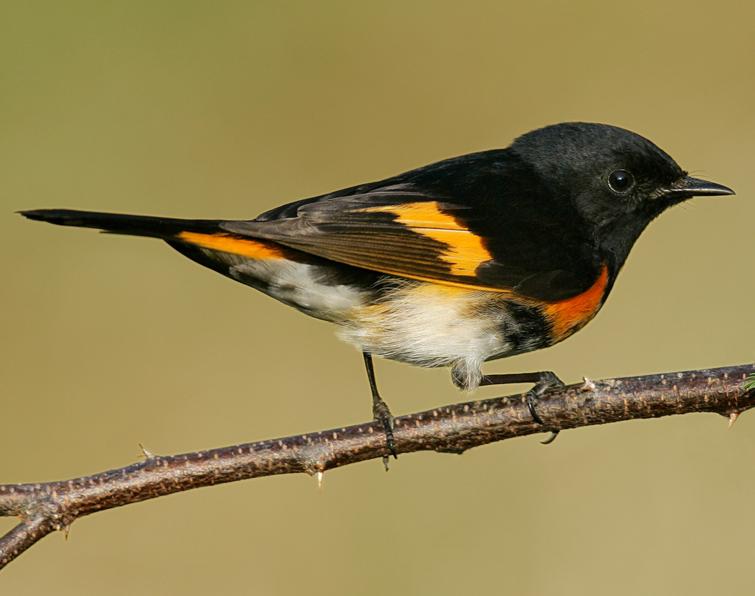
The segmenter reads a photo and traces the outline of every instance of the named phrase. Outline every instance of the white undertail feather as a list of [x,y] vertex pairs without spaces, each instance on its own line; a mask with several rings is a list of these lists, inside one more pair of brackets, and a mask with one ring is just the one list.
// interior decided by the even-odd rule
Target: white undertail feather
[[271,296],[314,317],[334,322],[340,322],[342,317],[366,301],[367,293],[350,286],[324,283],[319,280],[318,266],[281,259],[257,261],[238,257],[238,262],[230,267],[231,276],[243,282],[253,278],[266,284],[264,291]]

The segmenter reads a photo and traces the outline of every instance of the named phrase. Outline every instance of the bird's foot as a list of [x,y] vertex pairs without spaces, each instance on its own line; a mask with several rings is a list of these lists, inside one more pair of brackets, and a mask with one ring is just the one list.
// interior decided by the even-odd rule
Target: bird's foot
[[[373,401],[373,417],[382,425],[386,440],[386,446],[390,455],[397,459],[397,452],[393,435],[394,421],[393,417],[386,403],[379,397]],[[383,457],[383,462],[387,471],[388,465],[388,455]]]
[[[537,402],[549,391],[563,387],[565,385],[557,375],[551,371],[543,371],[531,373],[519,373],[492,375],[487,375],[482,378],[481,385],[491,385],[528,382],[534,383],[534,386],[525,394],[526,404],[529,412],[533,420],[542,426],[546,425],[539,413],[537,409]],[[550,436],[540,443],[547,444],[553,443],[560,431],[551,431]]]
[[[545,423],[539,414],[536,406],[539,399],[549,391],[563,387],[564,383],[552,371],[545,371],[540,374],[540,378],[530,390],[526,394],[526,401],[528,409],[534,421],[545,427]],[[553,443],[557,437],[560,431],[551,431],[549,436],[540,443],[546,445]]]

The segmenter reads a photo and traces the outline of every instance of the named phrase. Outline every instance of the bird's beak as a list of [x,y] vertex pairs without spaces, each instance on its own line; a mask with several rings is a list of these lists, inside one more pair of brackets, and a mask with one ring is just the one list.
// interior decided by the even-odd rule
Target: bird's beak
[[664,195],[673,198],[680,199],[696,196],[735,195],[735,193],[732,189],[720,184],[688,176],[684,176],[664,191]]

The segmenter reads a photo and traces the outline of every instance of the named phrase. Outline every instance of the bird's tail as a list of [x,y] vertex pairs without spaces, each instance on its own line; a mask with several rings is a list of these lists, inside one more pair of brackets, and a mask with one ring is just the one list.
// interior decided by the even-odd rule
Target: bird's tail
[[181,219],[84,211],[61,209],[40,209],[36,210],[21,211],[20,214],[32,220],[42,221],[58,225],[94,228],[107,233],[154,237],[168,240],[182,233],[191,233],[210,234],[220,232],[220,220],[203,220]]
[[58,225],[94,228],[107,233],[157,238],[165,241],[172,247],[192,260],[226,275],[231,275],[230,268],[241,260],[268,261],[280,260],[292,255],[295,251],[287,249],[271,241],[227,232],[221,228],[222,220],[179,219],[153,216],[145,216],[58,209],[39,209],[19,212],[25,217]]

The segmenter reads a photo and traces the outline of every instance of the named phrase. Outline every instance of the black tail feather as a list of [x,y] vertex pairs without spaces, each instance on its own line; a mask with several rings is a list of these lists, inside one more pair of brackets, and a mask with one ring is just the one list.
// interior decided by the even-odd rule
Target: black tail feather
[[85,227],[99,229],[108,233],[168,238],[185,231],[203,233],[211,233],[219,231],[220,220],[194,220],[95,212],[60,209],[39,209],[18,212],[23,216],[33,220],[46,222],[58,225]]

